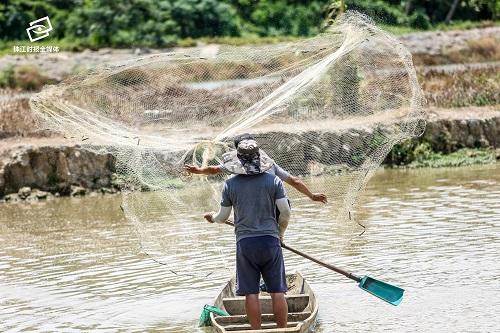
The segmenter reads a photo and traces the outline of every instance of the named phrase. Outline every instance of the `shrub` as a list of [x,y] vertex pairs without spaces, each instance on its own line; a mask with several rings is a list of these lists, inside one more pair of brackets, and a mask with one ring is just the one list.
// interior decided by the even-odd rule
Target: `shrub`
[[119,47],[144,46],[163,46],[171,44],[177,39],[178,27],[170,15],[170,2],[147,0],[134,0],[125,2],[109,0],[96,0],[87,2],[81,7],[71,13],[66,21],[66,36],[80,39],[90,47],[95,48],[106,46]]
[[405,16],[400,7],[393,6],[383,1],[379,0],[357,0],[359,1],[347,2],[348,10],[355,10],[366,14],[374,19],[379,22],[387,24],[394,25],[405,23]]
[[10,65],[7,68],[0,72],[0,87],[5,88],[20,88],[24,90],[37,90],[41,89],[41,87],[49,82],[49,79],[45,76],[41,74],[39,69],[36,65],[27,64],[23,65],[15,66]]
[[16,67],[14,71],[15,82],[15,86],[24,90],[40,90],[42,86],[49,82],[48,78],[41,74],[39,69],[36,65],[31,65],[25,64],[27,65],[21,65]]
[[426,30],[430,28],[431,26],[430,18],[428,16],[425,12],[421,10],[417,10],[409,17],[408,22],[410,26],[414,28]]
[[190,37],[236,36],[240,34],[240,26],[237,14],[233,7],[227,4],[214,0],[177,0],[172,3],[171,12],[171,17],[177,24],[179,31],[179,36],[183,38]]
[[14,66],[10,64],[7,68],[0,72],[0,87],[7,88],[14,88],[15,86],[15,75]]

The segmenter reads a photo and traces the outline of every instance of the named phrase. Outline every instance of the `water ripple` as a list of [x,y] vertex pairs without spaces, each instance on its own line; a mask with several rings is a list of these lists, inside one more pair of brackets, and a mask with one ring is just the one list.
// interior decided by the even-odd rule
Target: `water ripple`
[[[381,170],[368,187],[354,216],[368,228],[362,237],[349,237],[359,233],[355,224],[344,226],[326,218],[329,206],[322,207],[303,199],[294,201],[294,217],[285,240],[292,246],[358,274],[366,274],[406,288],[405,301],[398,307],[391,307],[363,292],[343,277],[290,253],[285,253],[287,270],[304,272],[318,295],[321,310],[316,332],[380,332],[384,331],[409,332],[495,332],[500,326],[500,291],[498,287],[500,238],[500,169],[496,166],[436,170]],[[120,196],[105,196],[101,198],[67,198],[44,202],[2,205],[0,220],[0,332],[67,332],[71,331],[128,332],[195,332],[198,317],[204,304],[212,301],[219,289],[232,273],[234,265],[234,236],[228,226],[213,226],[201,222],[201,214],[207,207],[201,207],[192,216],[192,228],[208,238],[219,236],[218,246],[211,248],[186,244],[184,256],[169,258],[176,261],[173,266],[182,266],[193,275],[178,275],[171,271],[172,266],[159,265],[141,251],[134,228],[123,217],[119,208]],[[175,238],[187,229],[176,233],[176,225],[173,221],[165,227]],[[210,258],[222,253],[225,259],[224,263]],[[200,272],[213,273],[206,278]]]

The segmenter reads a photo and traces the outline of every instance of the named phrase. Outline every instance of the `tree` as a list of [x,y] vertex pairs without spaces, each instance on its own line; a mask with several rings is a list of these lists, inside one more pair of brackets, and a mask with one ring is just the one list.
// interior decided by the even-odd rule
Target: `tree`
[[112,0],[87,0],[83,6],[72,13],[68,18],[66,36],[85,40],[92,47],[112,46],[117,47],[146,46],[160,46],[167,45],[176,39],[178,32],[177,24],[171,18],[170,9],[170,1],[138,0],[133,0],[125,2]]
[[454,0],[447,15],[445,19],[445,23],[448,24],[449,24],[454,14],[458,4],[460,0]]
[[239,19],[235,10],[230,5],[214,0],[177,0],[173,2],[171,15],[178,25],[180,30],[180,37],[192,37],[215,36],[225,35],[236,36],[240,34],[240,30]]

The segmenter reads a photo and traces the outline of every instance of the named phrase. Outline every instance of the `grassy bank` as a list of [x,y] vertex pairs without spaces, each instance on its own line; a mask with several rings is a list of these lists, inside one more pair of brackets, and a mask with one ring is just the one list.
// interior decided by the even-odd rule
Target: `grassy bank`
[[434,151],[429,143],[419,143],[415,140],[409,140],[409,141],[396,145],[386,159],[384,163],[386,166],[394,168],[411,168],[430,167],[434,168],[441,167],[454,167],[481,164],[489,164],[496,163],[500,156],[499,152],[492,148],[464,148],[448,154]]
[[469,106],[477,106],[496,105],[500,104],[500,72],[493,69],[473,69],[473,70],[450,72],[452,73],[430,71],[426,73],[418,73],[419,77],[425,97],[429,106],[449,108]]

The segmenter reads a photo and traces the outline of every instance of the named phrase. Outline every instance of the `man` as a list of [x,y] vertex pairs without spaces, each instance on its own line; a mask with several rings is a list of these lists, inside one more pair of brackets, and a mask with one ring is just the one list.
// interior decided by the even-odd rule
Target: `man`
[[[273,161],[259,149],[255,140],[246,139],[238,143],[236,153],[232,152],[224,155],[224,165],[230,168],[236,175],[225,182],[222,194],[221,205],[218,214],[208,213],[203,216],[210,223],[216,222],[223,223],[228,219],[232,208],[234,208],[234,220],[237,245],[236,259],[237,287],[236,294],[245,296],[245,306],[248,319],[252,329],[261,329],[261,312],[259,300],[259,284],[261,275],[271,296],[274,317],[278,327],[283,328],[287,327],[288,309],[284,294],[287,290],[284,262],[280,242],[284,235],[290,216],[290,209],[284,188],[280,179],[267,171],[274,165]],[[279,210],[279,217],[277,222],[277,210]]]
[[[283,181],[287,183],[308,197],[313,201],[325,203],[327,202],[327,198],[325,194],[321,193],[312,193],[302,181],[297,177],[291,175],[275,163],[274,163],[272,167],[265,172],[273,173]],[[227,173],[232,173],[231,171],[224,167],[224,165],[217,166],[199,167],[191,165],[185,165],[185,170],[191,173],[196,174],[214,175],[226,172]],[[234,144],[236,148],[239,142],[243,140],[255,140],[254,137],[249,134],[243,134],[235,139]]]

